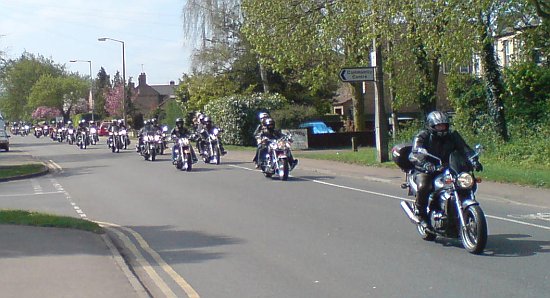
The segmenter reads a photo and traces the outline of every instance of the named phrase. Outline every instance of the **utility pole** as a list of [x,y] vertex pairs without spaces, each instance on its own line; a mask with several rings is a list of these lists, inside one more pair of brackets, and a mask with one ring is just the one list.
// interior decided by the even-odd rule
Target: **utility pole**
[[384,94],[383,69],[382,48],[377,42],[377,38],[373,38],[373,54],[372,61],[375,67],[375,128],[376,136],[377,158],[377,162],[386,162],[389,160],[388,151],[388,119],[385,111]]

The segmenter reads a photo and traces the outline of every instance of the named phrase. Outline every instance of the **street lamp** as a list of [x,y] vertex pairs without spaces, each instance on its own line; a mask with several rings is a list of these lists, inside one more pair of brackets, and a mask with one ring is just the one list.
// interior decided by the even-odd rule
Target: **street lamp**
[[124,41],[119,40],[106,37],[102,37],[97,39],[99,40],[97,41],[105,41],[109,40],[121,43],[122,45],[122,57],[123,77],[123,96],[122,100],[123,118],[125,123],[127,123],[126,114],[126,90],[125,67],[125,50]]
[[94,115],[95,111],[94,107],[93,90],[93,86],[92,67],[92,61],[90,60],[70,60],[69,62],[73,63],[78,62],[85,62],[89,63],[90,81],[90,101],[92,102],[90,102],[92,110],[92,116],[91,118],[93,122],[94,120]]

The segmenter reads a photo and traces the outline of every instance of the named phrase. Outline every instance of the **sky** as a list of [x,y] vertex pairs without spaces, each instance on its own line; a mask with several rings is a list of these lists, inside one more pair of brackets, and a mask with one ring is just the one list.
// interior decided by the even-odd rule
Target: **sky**
[[102,66],[112,79],[118,70],[122,76],[122,43],[109,40],[101,42],[97,39],[101,37],[107,37],[124,42],[126,79],[132,78],[132,82],[138,83],[138,77],[143,71],[147,76],[147,85],[169,84],[170,80],[177,83],[183,74],[189,72],[192,52],[191,41],[185,38],[181,14],[185,0],[27,0],[0,0],[0,49],[9,59],[18,59],[24,51],[49,58],[57,64],[65,64],[68,71],[88,76],[90,64],[86,62],[69,63],[70,60],[92,60],[92,74],[94,79]]

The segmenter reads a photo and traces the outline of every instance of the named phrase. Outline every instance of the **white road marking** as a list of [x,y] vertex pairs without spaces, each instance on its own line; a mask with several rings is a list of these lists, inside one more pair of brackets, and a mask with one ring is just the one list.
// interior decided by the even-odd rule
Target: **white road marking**
[[55,194],[64,193],[61,191],[55,191],[53,192],[44,192],[38,193],[20,194],[16,194],[0,195],[0,197],[16,197],[31,196],[42,195]]
[[41,186],[38,182],[37,179],[31,179],[31,183],[34,190],[34,193],[37,194],[42,193],[43,191],[42,187]]
[[[354,191],[371,194],[396,200],[414,202],[414,200],[402,197],[376,192],[336,184],[313,179],[303,178],[299,178],[301,179],[310,181],[316,183],[333,187]],[[538,228],[548,230],[550,230],[550,227],[541,225],[534,224],[522,221],[506,218],[485,214],[486,217],[507,222],[524,225]],[[259,170],[247,168],[242,166],[230,165],[232,167],[246,170],[251,171],[259,171]]]

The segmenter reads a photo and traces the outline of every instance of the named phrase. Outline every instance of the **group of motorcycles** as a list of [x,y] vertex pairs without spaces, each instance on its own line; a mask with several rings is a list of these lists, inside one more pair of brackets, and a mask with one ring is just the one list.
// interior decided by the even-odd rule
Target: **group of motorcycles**
[[146,160],[154,161],[157,155],[162,155],[168,146],[168,142],[173,142],[174,150],[175,155],[173,159],[173,164],[177,169],[185,171],[191,171],[198,158],[194,157],[193,143],[196,142],[196,151],[205,163],[220,165],[222,155],[219,140],[220,129],[216,128],[209,131],[203,129],[186,137],[179,138],[174,136],[169,136],[168,127],[165,126],[160,130],[144,133],[142,136],[142,141],[137,144],[137,152]]
[[36,125],[34,128],[34,136],[37,138],[44,137],[48,137],[55,141],[60,142],[58,143],[66,142],[71,145],[77,145],[81,149],[86,149],[90,145],[95,145],[99,140],[98,131],[95,126],[83,129],[79,129],[71,126],[61,126],[49,125]]
[[13,135],[17,135],[26,136],[30,133],[30,129],[31,129],[30,125],[26,124],[22,124],[20,125],[11,127],[11,132]]

